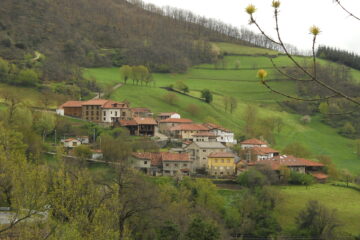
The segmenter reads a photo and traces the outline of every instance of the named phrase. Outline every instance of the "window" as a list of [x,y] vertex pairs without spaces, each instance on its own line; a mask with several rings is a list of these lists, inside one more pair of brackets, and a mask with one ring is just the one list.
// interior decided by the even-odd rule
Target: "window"
[[203,150],[203,152],[206,152],[206,150]]
[[144,161],[144,165],[147,165],[147,161]]
[[103,120],[106,121],[106,118],[104,116]]
[[106,111],[102,112],[105,114],[102,115],[106,116]]
[[109,113],[112,114],[112,111]]
[[206,160],[206,157],[203,157],[203,160]]
[[230,159],[229,160],[228,158],[227,163],[230,163]]
[[90,112],[86,111],[86,115],[89,115],[89,113]]
[[187,167],[187,164],[183,164],[183,167]]
[[178,164],[176,163],[173,165],[176,167],[178,167]]
[[115,116],[117,116],[117,111],[115,111]]
[[167,163],[167,164],[164,165],[167,167],[169,167],[171,165]]

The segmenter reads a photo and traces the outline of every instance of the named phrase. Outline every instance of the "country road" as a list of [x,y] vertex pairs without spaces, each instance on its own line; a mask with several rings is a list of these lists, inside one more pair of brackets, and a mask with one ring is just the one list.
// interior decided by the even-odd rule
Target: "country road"
[[[116,85],[112,87],[112,91],[114,91],[119,88],[123,86],[123,83],[120,83],[116,84]],[[104,95],[103,91],[102,93],[97,93],[95,97],[93,98],[92,99],[92,100],[102,98]]]

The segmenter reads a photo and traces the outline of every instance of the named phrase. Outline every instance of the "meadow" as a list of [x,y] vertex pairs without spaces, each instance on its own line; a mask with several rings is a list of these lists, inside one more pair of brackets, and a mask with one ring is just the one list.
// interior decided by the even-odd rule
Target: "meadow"
[[[256,75],[258,68],[267,68],[270,85],[281,91],[295,95],[294,82],[283,80],[273,68],[267,56],[226,56],[227,63],[224,69],[216,69],[214,64],[205,64],[193,67],[183,74],[154,74],[155,84],[148,87],[132,84],[131,80],[112,94],[111,98],[120,101],[126,100],[130,102],[132,107],[148,107],[155,113],[172,111],[179,112],[183,117],[192,119],[197,122],[202,122],[210,119],[232,130],[236,133],[241,133],[244,124],[243,119],[244,110],[247,104],[251,104],[257,107],[259,116],[263,118],[273,116],[280,117],[285,121],[285,126],[280,134],[275,135],[276,141],[273,147],[281,150],[288,144],[294,142],[301,142],[313,152],[313,157],[320,155],[329,155],[340,169],[346,168],[355,173],[360,173],[360,160],[355,152],[355,144],[353,140],[341,136],[332,128],[322,123],[320,115],[313,117],[310,124],[304,125],[299,122],[302,116],[287,112],[278,105],[278,101],[285,100],[282,96],[275,94],[262,85]],[[207,104],[200,100],[179,94],[177,94],[178,101],[172,105],[164,101],[163,97],[168,91],[162,88],[174,84],[179,79],[189,86],[191,95],[200,96],[200,91],[206,88],[212,91],[215,97],[211,104]],[[100,85],[105,86],[114,85],[122,81],[118,68],[98,68],[84,70],[85,77],[96,79]],[[238,101],[238,108],[232,113],[224,111],[223,96],[234,96]],[[274,60],[278,66],[291,66],[292,64],[286,56],[278,56]],[[199,107],[195,115],[191,115],[187,108],[191,103]],[[236,53],[248,53],[251,48],[242,46],[235,49]],[[255,53],[260,54],[266,52],[266,49],[256,49]],[[240,61],[240,69],[233,69],[236,61]],[[229,51],[232,45],[225,44]],[[352,70],[356,75],[360,71]],[[300,61],[304,59],[296,58]]]

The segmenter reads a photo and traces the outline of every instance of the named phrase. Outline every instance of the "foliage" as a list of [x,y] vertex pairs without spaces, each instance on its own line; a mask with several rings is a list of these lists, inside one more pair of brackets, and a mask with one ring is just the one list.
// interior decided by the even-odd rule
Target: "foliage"
[[302,144],[303,143],[298,142],[294,142],[289,144],[283,149],[283,153],[288,155],[292,155],[296,157],[305,158],[311,157],[312,154],[309,149]]
[[211,103],[213,100],[213,96],[210,90],[206,89],[205,89],[201,91],[201,97],[206,100],[204,101],[207,103]]
[[251,169],[243,173],[238,176],[236,181],[241,185],[246,187],[251,188],[261,187],[269,184],[268,179],[259,171],[255,169]]
[[189,91],[189,87],[182,81],[178,80],[178,82],[177,80],[174,86],[174,88],[184,93],[188,93]]
[[319,239],[338,239],[337,230],[341,225],[338,219],[337,215],[336,210],[331,210],[327,208],[322,205],[317,201],[309,201],[305,209],[300,212],[296,219],[297,227],[299,233],[304,236]]
[[176,94],[172,92],[168,92],[170,93],[166,93],[163,97],[164,101],[170,104],[171,105],[175,105],[178,101],[179,100]]
[[314,183],[314,178],[310,175],[304,173],[300,173],[295,171],[291,171],[289,181],[290,184],[299,185],[303,185],[308,186]]
[[190,224],[188,231],[187,229],[186,238],[184,239],[191,240],[215,240],[220,239],[220,236],[218,228],[212,224],[208,222],[206,222],[200,218],[194,218]]
[[319,46],[316,52],[316,56],[320,58],[329,60],[333,62],[340,63],[352,68],[360,70],[360,56],[352,52],[349,52],[344,50],[340,50],[335,48],[324,46]]

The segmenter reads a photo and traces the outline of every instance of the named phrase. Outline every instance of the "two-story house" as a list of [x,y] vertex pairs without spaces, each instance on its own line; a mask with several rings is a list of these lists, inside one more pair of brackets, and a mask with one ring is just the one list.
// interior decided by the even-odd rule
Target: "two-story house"
[[244,149],[258,147],[268,147],[268,144],[265,142],[258,139],[252,138],[254,139],[249,139],[241,142],[240,145],[241,143],[241,148]]
[[217,137],[217,141],[226,144],[235,144],[238,142],[235,140],[234,133],[230,130],[225,128],[219,125],[211,123],[205,123],[204,126],[208,128],[210,132],[214,133]]
[[193,123],[193,121],[189,119],[179,118],[166,118],[168,119],[159,120],[158,122],[159,132],[169,135],[170,133],[170,129],[173,127],[183,124],[189,124]]
[[181,124],[170,128],[170,133],[172,137],[179,139],[188,140],[192,140],[194,139],[193,135],[196,134],[209,131],[209,129],[201,124]]
[[191,175],[189,174],[193,172],[192,159],[191,161],[188,153],[162,153],[163,173],[163,175],[173,176],[184,175]]
[[208,173],[213,176],[230,176],[235,175],[236,164],[235,163],[235,156],[233,153],[227,152],[212,152],[208,157]]
[[211,153],[216,152],[226,152],[226,147],[222,144],[218,142],[194,142],[192,143],[186,147],[186,151],[190,154],[190,159],[193,160],[193,165],[194,169],[206,169],[208,166],[208,157]]

